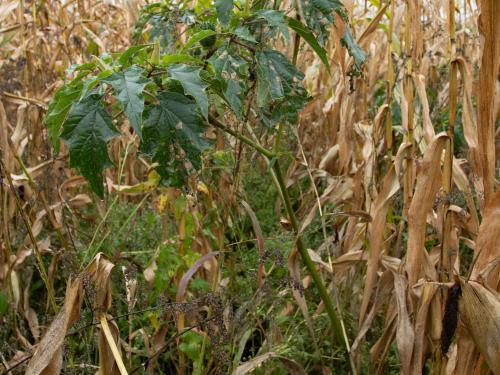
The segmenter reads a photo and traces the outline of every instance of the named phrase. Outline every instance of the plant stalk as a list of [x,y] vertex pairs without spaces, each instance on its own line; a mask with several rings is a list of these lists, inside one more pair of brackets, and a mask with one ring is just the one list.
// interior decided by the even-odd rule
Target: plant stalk
[[450,280],[452,272],[452,267],[450,263],[450,241],[451,221],[451,216],[449,212],[450,201],[449,200],[453,184],[453,169],[454,147],[454,131],[456,119],[457,97],[457,64],[454,59],[456,51],[455,28],[454,12],[455,12],[454,0],[449,0],[448,6],[449,10],[450,57],[450,67],[449,71],[450,76],[449,95],[449,120],[447,130],[448,140],[446,148],[443,175],[443,189],[447,197],[442,208],[443,212],[442,231],[441,252],[440,265],[441,269],[440,280],[445,283]]
[[[338,344],[344,345],[344,338],[341,323],[335,311],[334,305],[325,285],[312,260],[308,253],[307,248],[302,238],[299,233],[299,224],[294,212],[283,175],[279,161],[274,153],[264,148],[245,136],[236,132],[220,122],[214,117],[210,115],[209,120],[212,125],[237,138],[244,143],[252,147],[262,155],[268,159],[274,159],[269,160],[276,177],[283,201],[292,226],[296,236],[297,249],[317,288],[330,320],[333,328],[335,339]],[[349,352],[348,347],[345,351]]]
[[387,65],[386,88],[386,103],[388,106],[388,108],[385,120],[385,145],[388,156],[392,154],[393,139],[392,130],[393,125],[392,122],[392,104],[394,84],[395,82],[393,60],[392,61],[393,43],[394,15],[394,0],[391,0],[390,11],[389,30],[388,28],[387,35],[388,40],[387,45]]
[[335,308],[321,277],[317,271],[315,266],[309,254],[302,238],[299,234],[299,224],[294,212],[288,192],[282,172],[279,161],[275,160],[272,167],[276,175],[279,187],[282,192],[285,208],[289,217],[292,226],[297,236],[296,242],[298,250],[304,263],[306,266],[317,288],[329,317],[334,331],[335,337],[338,343],[343,343],[342,327],[340,321],[336,315]]
[[240,140],[242,142],[252,147],[262,155],[270,159],[276,156],[272,152],[259,145],[252,140],[233,130],[223,124],[213,116],[209,114],[209,120],[210,124],[218,128]]

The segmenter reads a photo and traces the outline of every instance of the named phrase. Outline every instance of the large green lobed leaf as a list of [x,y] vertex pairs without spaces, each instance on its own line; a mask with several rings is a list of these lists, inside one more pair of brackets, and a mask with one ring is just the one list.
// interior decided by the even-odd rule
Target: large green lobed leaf
[[307,92],[301,82],[305,76],[292,63],[288,61],[284,55],[277,51],[273,50],[256,51],[257,73],[257,105],[261,110],[262,118],[267,125],[285,120],[293,123],[297,121],[298,113],[303,107],[309,98]]
[[309,29],[308,27],[298,20],[293,18],[287,18],[288,22],[288,26],[291,28],[307,42],[316,53],[326,67],[329,72],[330,70],[330,66],[326,50],[319,44],[316,38]]
[[205,90],[209,85],[203,81],[200,75],[201,68],[199,68],[183,64],[177,64],[168,69],[171,78],[180,82],[186,95],[192,96],[196,101],[204,117],[208,119],[208,97]]
[[344,33],[343,37],[341,38],[341,42],[347,49],[349,54],[353,57],[356,69],[360,70],[366,59],[366,55],[362,48],[358,45],[353,36],[350,28],[347,26]]
[[222,85],[224,97],[231,108],[240,119],[243,115],[243,101],[246,88],[244,77],[247,75],[248,63],[239,56],[231,53],[226,46],[222,46],[209,60],[216,73],[216,78]]
[[215,5],[217,13],[217,17],[222,24],[227,25],[229,22],[231,18],[233,6],[233,0],[215,0]]
[[329,27],[334,21],[334,12],[339,12],[344,10],[343,4],[338,0],[299,0],[301,1],[306,23],[312,29],[316,35],[319,43],[324,46],[328,37]]
[[208,147],[209,143],[203,136],[205,129],[202,119],[199,114],[197,103],[184,95],[176,92],[163,92],[158,95],[159,103],[151,106],[146,110],[143,132],[143,139],[139,149],[160,165],[157,169],[163,180],[173,186],[184,186],[190,167],[185,163],[189,162],[193,168],[199,169],[201,164],[201,153]]
[[72,106],[74,101],[78,99],[83,88],[82,82],[72,84],[64,85],[55,93],[54,97],[49,104],[47,113],[45,117],[44,121],[48,128],[48,136],[54,146],[56,152],[59,152],[60,146],[59,138],[61,134],[63,124]]
[[137,66],[132,66],[121,72],[116,72],[104,79],[102,81],[111,85],[115,91],[117,100],[123,105],[124,111],[132,126],[136,133],[142,138],[142,114],[144,110],[144,100],[143,91],[149,80],[144,77],[144,70]]
[[65,140],[69,148],[70,158],[70,166],[77,168],[84,177],[88,180],[93,191],[101,197],[103,197],[104,193],[102,171],[107,167],[112,165],[107,148],[107,141],[119,135],[118,131],[113,126],[111,117],[104,108],[101,102],[101,95],[97,93],[92,93],[80,101],[74,104],[63,126],[61,138]]

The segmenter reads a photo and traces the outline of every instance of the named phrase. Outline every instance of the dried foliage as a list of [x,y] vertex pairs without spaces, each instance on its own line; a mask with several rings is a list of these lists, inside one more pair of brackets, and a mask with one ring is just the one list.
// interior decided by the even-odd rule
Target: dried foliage
[[[205,156],[198,177],[190,176],[186,189],[163,188],[151,162],[136,156],[138,140],[127,119],[117,124],[123,135],[112,140],[108,152],[115,167],[104,171],[104,201],[70,168],[66,144],[53,151],[44,119],[50,101],[72,64],[81,64],[102,53],[122,51],[132,44],[131,35],[140,19],[140,1],[50,1],[4,0],[0,4],[0,374],[52,374],[69,373],[134,374],[290,373],[295,374],[369,373],[434,374],[500,374],[500,194],[499,190],[500,116],[500,2],[493,0],[343,1],[353,25],[353,38],[366,53],[367,63],[361,66],[357,60],[363,52],[345,44],[346,25],[338,14],[330,31],[313,24],[324,36],[326,55],[315,53],[315,45],[302,41],[296,65],[305,74],[304,85],[312,97],[299,117],[298,125],[278,142],[272,129],[252,126],[260,120],[250,116],[243,125],[234,116],[226,115],[230,127],[270,150],[280,141],[287,147],[287,171],[284,177],[299,223],[296,234],[277,193],[261,207],[252,206],[257,194],[245,180],[273,167],[240,141],[213,129],[208,130],[216,149]],[[333,299],[349,354],[343,354],[341,345],[331,343],[324,306],[297,251],[296,235],[310,240],[307,251]],[[322,10],[311,4],[337,3],[333,1],[298,1],[305,14]],[[139,218],[153,212],[151,225],[137,233]],[[247,253],[256,254],[250,269],[237,268]],[[299,334],[308,337],[307,346],[290,349]],[[111,222],[122,205],[129,208],[114,227]],[[271,185],[281,177],[274,174],[259,183]],[[284,44],[276,46],[292,59],[292,50]],[[147,241],[146,250],[129,247]],[[240,286],[238,269],[247,281]]]

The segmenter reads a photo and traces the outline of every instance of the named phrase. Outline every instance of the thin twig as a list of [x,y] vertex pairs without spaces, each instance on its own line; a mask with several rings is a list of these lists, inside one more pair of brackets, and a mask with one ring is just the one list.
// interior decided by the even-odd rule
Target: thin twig
[[10,372],[14,370],[18,367],[20,366],[34,356],[32,355],[34,354],[30,354],[24,358],[9,368],[6,368],[4,364],[5,369],[0,375],[6,375]]

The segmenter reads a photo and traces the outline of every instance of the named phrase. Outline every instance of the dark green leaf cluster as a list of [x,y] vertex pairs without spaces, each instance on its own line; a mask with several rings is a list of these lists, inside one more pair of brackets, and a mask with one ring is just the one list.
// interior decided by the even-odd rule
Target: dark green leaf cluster
[[318,41],[321,45],[324,45],[327,39],[330,25],[334,24],[334,14],[345,10],[342,3],[338,0],[300,0],[301,2],[306,23],[313,31],[317,35]]
[[[193,9],[189,1],[166,0],[143,6],[133,36],[136,44],[121,53],[94,56],[90,62],[69,68],[68,75],[75,77],[56,92],[50,104],[46,118],[49,137],[59,151],[59,138],[63,139],[69,150],[71,166],[77,168],[88,180],[92,189],[100,196],[104,195],[103,170],[113,164],[108,153],[108,142],[125,130],[123,119],[127,118],[131,133],[138,135],[140,152],[151,158],[163,183],[179,187],[184,186],[190,173],[201,168],[203,152],[210,144],[205,135],[210,112],[215,116],[224,113],[238,121],[256,120],[272,129],[277,123],[295,123],[309,96],[302,84],[304,76],[283,53],[275,49],[277,39],[291,45],[290,31],[297,33],[318,55],[323,63],[329,68],[329,62],[324,47],[325,27],[333,22],[333,13],[344,9],[338,0],[301,0],[306,19],[288,18],[286,10],[279,9],[279,3],[262,0],[249,2],[233,0],[199,1]],[[364,60],[364,53],[356,44],[351,34],[346,32],[343,40],[359,68]]]
[[179,93],[166,91],[158,94],[159,103],[150,106],[147,111],[143,129],[144,137],[140,150],[159,164],[158,170],[163,179],[168,181],[172,186],[181,187],[185,184],[184,178],[190,168],[199,169],[201,162],[201,153],[208,146],[208,142],[199,135],[205,130],[197,109],[197,105],[195,101]]
[[[300,0],[302,5],[304,16],[307,24],[317,38],[317,42],[322,46],[324,46],[328,37],[329,32],[329,28],[334,22],[334,13],[338,14],[343,19],[347,21],[347,14],[345,8],[340,0]],[[366,60],[366,56],[363,50],[359,47],[354,39],[349,23],[347,22],[344,34],[341,39],[342,44],[347,48],[349,53],[354,58],[354,75],[359,74],[362,66]],[[314,42],[308,42],[318,54],[321,58],[321,53],[313,46]],[[297,27],[293,28],[298,32]]]

